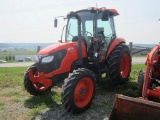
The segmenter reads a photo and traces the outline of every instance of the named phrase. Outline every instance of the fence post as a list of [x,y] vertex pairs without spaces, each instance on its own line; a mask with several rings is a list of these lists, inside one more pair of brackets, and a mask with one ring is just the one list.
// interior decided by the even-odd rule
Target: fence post
[[42,46],[37,46],[37,53],[40,51],[41,47]]
[[131,58],[132,56],[132,42],[129,42],[129,47]]

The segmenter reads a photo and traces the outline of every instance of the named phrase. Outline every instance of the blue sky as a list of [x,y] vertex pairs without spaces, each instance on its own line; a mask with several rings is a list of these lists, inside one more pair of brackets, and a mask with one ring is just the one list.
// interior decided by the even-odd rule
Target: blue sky
[[60,39],[62,28],[66,21],[60,20],[58,28],[54,28],[54,18],[57,16],[65,16],[68,12],[85,8],[98,5],[98,7],[102,7],[118,9],[116,10],[121,14],[115,18],[117,36],[125,38],[126,42],[153,44],[158,44],[160,41],[160,21],[157,20],[160,19],[160,0],[66,0],[68,1],[62,0],[5,0],[0,0],[0,43],[13,43],[20,42],[24,43],[31,42],[38,42],[42,43],[45,42],[49,42],[53,43]]

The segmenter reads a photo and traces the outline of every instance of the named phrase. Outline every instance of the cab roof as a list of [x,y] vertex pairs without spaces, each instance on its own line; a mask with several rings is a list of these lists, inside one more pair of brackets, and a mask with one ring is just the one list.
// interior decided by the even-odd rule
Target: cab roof
[[110,14],[110,16],[115,16],[119,15],[118,11],[115,9],[107,9],[104,7],[100,8],[94,7],[89,7],[88,9],[84,9],[76,11],[73,12],[79,12],[88,10],[99,11],[108,10]]

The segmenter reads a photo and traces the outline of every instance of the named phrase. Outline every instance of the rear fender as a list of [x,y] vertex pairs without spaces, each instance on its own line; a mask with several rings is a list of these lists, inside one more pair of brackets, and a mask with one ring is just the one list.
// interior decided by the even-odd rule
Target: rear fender
[[125,40],[122,38],[116,38],[112,40],[108,48],[106,55],[106,60],[108,57],[116,46],[121,43],[125,43]]

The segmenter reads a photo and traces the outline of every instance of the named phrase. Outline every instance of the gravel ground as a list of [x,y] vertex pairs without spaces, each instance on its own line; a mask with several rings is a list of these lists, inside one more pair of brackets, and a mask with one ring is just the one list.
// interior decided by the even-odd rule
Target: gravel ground
[[108,120],[108,118],[112,108],[115,96],[115,93],[108,93],[98,89],[97,90],[95,97],[91,106],[88,110],[83,113],[79,115],[73,115],[66,112],[62,104],[60,104],[55,107],[50,109],[48,108],[42,111],[37,115],[33,117],[32,116],[32,120],[64,120],[98,120],[96,119],[103,120]]
[[[36,120],[98,120],[108,120],[109,115],[111,111],[115,97],[115,93],[111,92],[107,92],[102,90],[97,87],[96,89],[96,93],[95,98],[91,106],[88,110],[81,114],[77,115],[73,115],[65,111],[65,110],[60,101],[55,107],[51,108],[47,108],[43,110],[38,114],[35,116],[28,116],[28,112],[29,113],[31,109],[25,107],[24,102],[21,102],[27,99],[25,95],[25,93],[20,92],[16,93],[24,97],[17,97],[18,100],[20,100],[20,102],[14,102],[13,99],[16,98],[16,94],[15,96],[3,96],[3,94],[5,94],[9,91],[13,91],[15,92],[22,89],[21,87],[16,87],[18,88],[13,88],[7,89],[9,88],[1,89],[0,90],[0,94],[1,94],[0,98],[0,102],[4,102],[5,104],[3,108],[1,105],[0,110],[0,120],[12,120],[10,119],[19,120],[31,120],[29,119]],[[60,88],[56,89],[59,91],[62,89]]]

